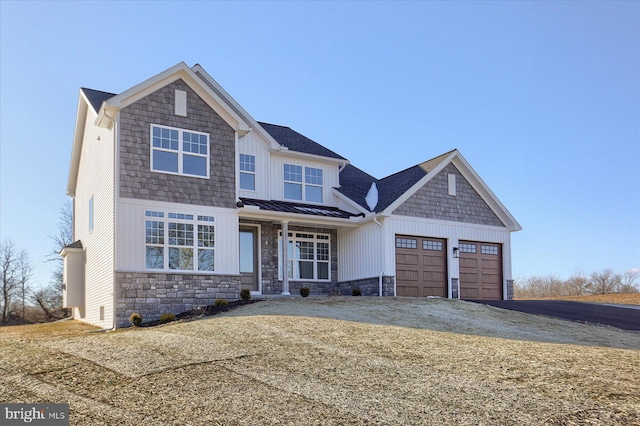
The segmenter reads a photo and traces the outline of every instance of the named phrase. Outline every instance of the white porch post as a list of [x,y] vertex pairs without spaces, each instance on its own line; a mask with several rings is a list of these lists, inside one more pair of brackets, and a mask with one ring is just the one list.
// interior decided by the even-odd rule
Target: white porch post
[[288,220],[281,220],[282,236],[282,258],[283,266],[282,264],[283,278],[283,288],[282,295],[290,295],[289,287],[288,266]]

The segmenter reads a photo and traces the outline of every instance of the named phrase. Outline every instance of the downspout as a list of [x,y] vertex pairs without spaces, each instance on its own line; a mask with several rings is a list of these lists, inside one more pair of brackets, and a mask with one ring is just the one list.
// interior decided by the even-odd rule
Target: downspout
[[117,202],[119,191],[119,184],[120,180],[118,176],[120,172],[120,165],[117,161],[121,158],[118,154],[118,145],[120,141],[120,136],[118,132],[120,128],[115,118],[111,118],[107,114],[106,108],[104,112],[110,120],[113,120],[113,207],[113,269],[113,285],[111,299],[113,304],[112,325],[111,330],[115,331],[117,327],[118,323],[116,319],[117,315],[116,290],[117,285],[116,274],[116,238],[117,234],[116,232],[118,220],[118,215],[116,214]]
[[[379,277],[379,297],[383,297],[383,280],[385,256],[385,248],[384,239],[383,237],[382,252],[382,262],[381,264],[383,267],[380,272]],[[376,224],[380,226],[381,232],[383,232],[383,224],[379,222],[375,216],[374,216],[373,220]]]

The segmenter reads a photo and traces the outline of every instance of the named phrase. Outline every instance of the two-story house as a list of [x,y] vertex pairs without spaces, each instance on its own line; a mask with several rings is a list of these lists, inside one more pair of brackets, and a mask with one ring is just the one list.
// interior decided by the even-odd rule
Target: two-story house
[[474,299],[508,299],[512,297],[510,233],[522,228],[456,149],[380,180],[372,177],[338,154],[287,127],[255,121],[199,64],[191,67],[181,63],[119,94],[80,89],[67,193],[73,198],[74,243],[64,248],[64,305],[72,309],[75,318],[106,328],[125,326],[131,313],[140,312],[146,320],[156,319],[163,313],[176,313],[213,303],[216,298],[238,299],[240,290],[247,287],[254,295],[296,294],[302,286],[310,287],[312,294],[351,294],[351,288],[359,287],[364,295],[391,296],[433,296]]

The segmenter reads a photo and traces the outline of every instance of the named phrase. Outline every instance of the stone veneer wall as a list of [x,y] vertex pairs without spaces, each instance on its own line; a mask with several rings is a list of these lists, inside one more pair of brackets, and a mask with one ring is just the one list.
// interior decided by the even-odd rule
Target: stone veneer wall
[[513,300],[514,296],[514,280],[507,280],[507,300]]
[[[235,131],[214,111],[182,80],[177,80],[125,108],[120,111],[119,147],[120,167],[120,197],[232,208],[236,208],[235,167]],[[208,133],[210,138],[210,179],[182,176],[150,171],[151,142],[150,124],[155,124]],[[175,89],[187,91],[187,117],[177,116],[174,112]]]
[[143,322],[156,320],[164,313],[172,313],[177,314],[198,307],[212,305],[216,299],[239,299],[240,281],[240,276],[157,273],[138,273],[120,272],[115,274],[116,284],[116,321],[118,327],[129,326],[129,316],[134,312],[140,313],[143,318]]
[[[282,291],[282,282],[278,277],[278,233],[281,228],[280,224],[259,221],[240,219],[240,225],[249,224],[257,224],[261,225],[260,248],[260,253],[262,265],[262,294],[280,294]],[[301,287],[310,287],[310,294],[315,295],[323,294],[328,295],[335,291],[337,284],[337,231],[332,229],[311,227],[289,226],[289,232],[302,232],[330,234],[330,269],[331,281],[289,281],[289,290],[292,295],[298,295]]]
[[[339,282],[338,285],[338,294],[343,295],[351,295],[354,288],[360,288],[362,296],[379,296],[379,277],[370,277],[372,278],[367,278],[355,280]],[[382,288],[383,296],[394,296],[394,283],[395,281],[393,276],[383,276],[383,284]]]
[[[449,164],[437,175],[392,213],[399,215],[443,220],[497,226],[505,226],[482,198],[473,188],[453,164]],[[456,174],[456,196],[448,195],[448,174]]]

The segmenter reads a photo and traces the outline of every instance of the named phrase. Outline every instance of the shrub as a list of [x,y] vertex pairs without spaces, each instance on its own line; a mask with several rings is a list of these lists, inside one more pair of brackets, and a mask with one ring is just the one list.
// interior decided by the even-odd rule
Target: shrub
[[142,316],[138,313],[132,313],[129,319],[129,320],[132,325],[137,327],[141,325],[142,321]]
[[301,287],[300,290],[300,295],[303,297],[308,297],[310,292],[310,291],[309,287]]
[[361,289],[359,288],[353,288],[352,291],[352,296],[361,296]]
[[228,301],[224,299],[216,299],[214,303],[214,306],[226,306],[228,305]]
[[170,322],[175,320],[175,315],[172,313],[165,313],[160,316],[160,321],[161,323],[165,323]]
[[242,300],[247,301],[251,298],[251,294],[250,290],[245,288],[240,291],[240,296]]

